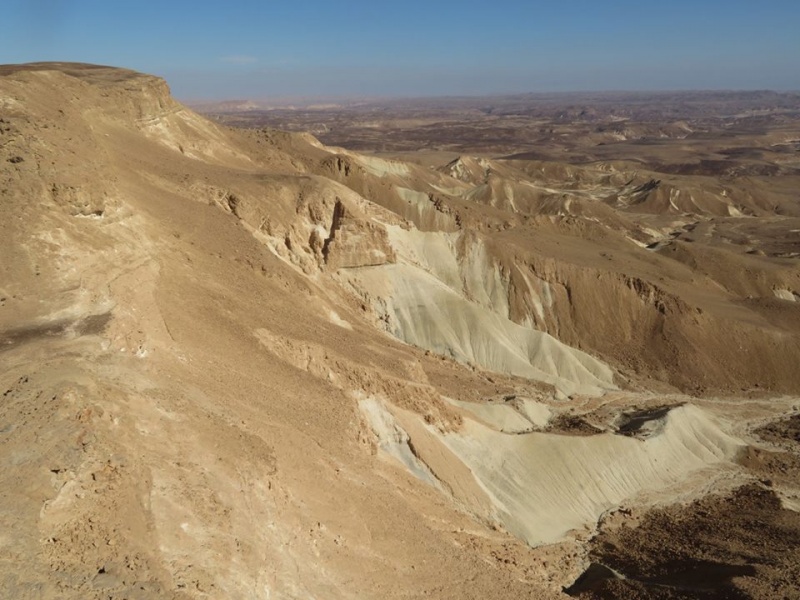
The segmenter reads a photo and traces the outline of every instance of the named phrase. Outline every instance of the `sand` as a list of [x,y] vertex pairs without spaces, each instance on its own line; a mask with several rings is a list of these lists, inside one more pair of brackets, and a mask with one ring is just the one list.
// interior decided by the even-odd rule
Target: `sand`
[[[790,468],[794,441],[760,436],[757,431],[797,412],[800,319],[781,291],[800,289],[796,267],[779,240],[790,223],[782,217],[729,217],[695,222],[671,211],[659,194],[631,203],[599,198],[601,188],[629,194],[627,177],[580,168],[467,158],[440,170],[328,148],[307,135],[231,129],[201,117],[174,100],[160,78],[108,67],[60,63],[0,67],[0,193],[4,214],[0,227],[0,596],[26,598],[558,598],[597,557],[591,536],[626,518],[757,483],[783,502],[767,511],[777,516],[797,505],[797,480]],[[689,190],[673,200],[680,208],[718,213],[725,201]],[[737,253],[717,236],[759,238],[764,255]],[[588,188],[564,200],[550,196],[559,179]],[[765,574],[769,582],[785,575],[790,566]]]

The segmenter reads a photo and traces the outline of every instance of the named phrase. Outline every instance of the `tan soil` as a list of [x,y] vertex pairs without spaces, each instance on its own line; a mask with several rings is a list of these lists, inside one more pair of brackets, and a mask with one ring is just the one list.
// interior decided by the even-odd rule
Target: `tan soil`
[[[725,571],[714,581],[733,590],[784,590],[795,575],[796,464],[788,440],[795,424],[758,428],[798,412],[800,321],[796,317],[800,272],[790,250],[797,218],[779,212],[793,176],[776,176],[775,192],[750,193],[770,180],[723,182],[668,170],[659,186],[648,184],[655,176],[623,162],[578,166],[548,161],[470,159],[430,167],[325,147],[309,135],[227,128],[193,113],[170,97],[165,81],[130,71],[69,63],[0,66],[0,560],[0,596],[19,598],[556,598],[580,576],[592,555],[646,579],[670,575],[656,560],[662,547],[688,568],[714,561],[748,571]],[[695,547],[654,532],[665,526],[685,529],[703,543]],[[730,540],[713,537],[723,519],[731,521]],[[607,538],[611,555],[595,544]]]

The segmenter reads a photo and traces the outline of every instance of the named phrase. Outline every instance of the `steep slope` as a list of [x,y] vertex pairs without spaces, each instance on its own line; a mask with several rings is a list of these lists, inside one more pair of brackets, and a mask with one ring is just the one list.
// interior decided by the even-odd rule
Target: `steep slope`
[[[351,388],[386,394],[444,422],[453,416],[439,410],[429,384],[409,382],[422,357],[360,323],[358,306],[346,296],[313,284],[279,258],[204,194],[207,180],[224,190],[232,182],[248,183],[275,172],[275,182],[308,180],[281,152],[262,153],[258,170],[236,155],[251,147],[202,120],[227,150],[193,158],[152,133],[156,121],[185,149],[192,140],[194,116],[171,101],[159,80],[122,71],[72,67],[78,77],[45,66],[3,77],[4,121],[13,128],[4,139],[3,173],[2,318],[2,589],[10,597],[365,597],[421,594],[446,587],[451,597],[479,597],[499,588],[511,595],[538,596],[542,589],[520,583],[518,574],[486,564],[478,553],[456,547],[452,529],[476,527],[469,518],[442,502],[437,492],[373,458]],[[308,375],[307,367],[330,360],[330,372]],[[485,529],[488,546],[509,543]],[[55,185],[71,186],[68,197],[52,193]],[[278,199],[272,217],[281,218]]]
[[[759,384],[796,392],[797,328],[775,319],[765,328],[769,307],[739,302],[737,280],[702,274],[710,253],[677,258],[644,248],[627,237],[644,226],[626,216],[607,227],[588,218],[518,213],[501,203],[478,203],[466,182],[435,171],[323,147],[310,136],[222,129],[172,100],[163,80],[129,71],[71,63],[0,67],[0,392],[0,588],[7,597],[273,598],[556,597],[586,566],[585,537],[604,515],[622,505],[640,507],[703,495],[717,479],[730,486],[752,478],[737,462],[751,425],[791,410],[793,400],[714,400],[671,409],[645,441],[626,437],[617,419],[632,407],[662,406],[665,398],[642,390],[695,389],[697,372],[710,389]],[[800,290],[795,267],[752,257],[768,274],[753,290],[777,303],[775,290]],[[593,419],[592,437],[576,437],[563,423],[575,418]],[[675,394],[671,406],[690,400]]]
[[[777,216],[747,217],[735,207],[739,192],[719,188],[714,200],[734,209],[727,218],[694,206],[659,212],[625,205],[610,209],[609,198],[627,189],[630,173],[620,174],[615,167],[555,169],[552,165],[519,167],[519,160],[499,165],[483,160],[484,175],[490,183],[468,182],[450,166],[448,174],[376,158],[363,158],[334,148],[327,151],[305,140],[306,148],[277,139],[276,145],[285,150],[293,149],[310,171],[339,182],[393,215],[376,219],[391,224],[397,216],[411,221],[403,230],[418,229],[433,236],[395,234],[393,238],[401,262],[415,264],[453,290],[452,268],[441,276],[417,258],[426,252],[414,246],[454,246],[457,259],[485,253],[483,290],[456,285],[469,302],[501,314],[517,324],[551,334],[560,341],[600,358],[634,379],[660,379],[683,391],[735,393],[756,387],[791,393],[800,387],[797,371],[791,367],[800,357],[800,338],[796,320],[779,317],[785,310],[772,299],[800,287],[800,272],[788,245],[776,247],[775,240],[790,239],[799,222],[793,217]],[[428,345],[417,338],[407,340],[497,371],[498,365],[454,349]],[[386,287],[383,292],[366,290],[361,295],[372,302],[379,317],[385,317]],[[413,211],[398,202],[398,189],[417,189]],[[683,242],[693,243],[695,261],[687,265],[677,252]],[[729,282],[744,275],[753,283],[729,287]],[[438,215],[447,215],[448,225],[436,230]],[[405,339],[399,327],[387,328]],[[713,190],[715,186],[705,181],[702,190]],[[446,253],[435,260],[447,262]],[[562,175],[567,182],[554,183]],[[498,293],[498,278],[504,291]]]

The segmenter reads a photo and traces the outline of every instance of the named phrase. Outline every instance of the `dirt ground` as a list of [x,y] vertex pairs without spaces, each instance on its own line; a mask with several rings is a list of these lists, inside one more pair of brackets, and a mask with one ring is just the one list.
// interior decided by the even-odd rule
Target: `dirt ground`
[[[714,98],[695,106],[685,125],[635,111],[630,128],[596,131],[614,111],[569,112],[566,160],[524,155],[506,159],[465,145],[465,130],[444,151],[433,147],[448,128],[435,126],[424,157],[406,162],[324,145],[308,134],[232,127],[201,117],[173,99],[164,80],[130,71],[67,63],[0,66],[0,561],[0,596],[12,598],[564,598],[566,593],[588,597],[796,597],[800,473],[797,444],[800,344],[796,138],[800,130],[788,97],[725,98],[725,123],[713,115]],[[509,114],[515,121],[554,118],[515,106]],[[505,132],[488,117],[472,124],[488,136]],[[751,102],[772,103],[768,118],[752,115]]]

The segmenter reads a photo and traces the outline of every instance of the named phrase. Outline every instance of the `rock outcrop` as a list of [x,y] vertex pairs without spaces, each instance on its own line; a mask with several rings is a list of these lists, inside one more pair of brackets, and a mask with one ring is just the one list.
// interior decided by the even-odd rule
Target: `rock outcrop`
[[[586,538],[612,513],[698,497],[752,479],[737,461],[741,448],[754,442],[748,429],[791,410],[800,385],[800,324],[792,298],[800,288],[796,264],[775,255],[733,257],[731,249],[691,245],[711,222],[663,206],[666,182],[649,189],[602,164],[597,169],[463,158],[440,171],[326,147],[307,135],[230,129],[200,117],[171,98],[163,80],[125,70],[87,65],[46,63],[0,67],[0,575],[0,596],[50,598],[362,598],[453,597],[556,598],[588,565]],[[638,437],[625,430],[624,415],[654,413],[658,422]],[[770,389],[778,397],[703,400],[702,395],[739,392]],[[693,203],[713,216],[720,197]],[[636,208],[670,213],[654,221]]]

